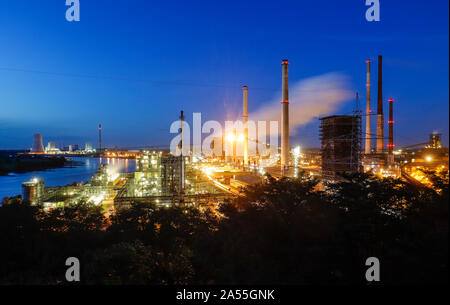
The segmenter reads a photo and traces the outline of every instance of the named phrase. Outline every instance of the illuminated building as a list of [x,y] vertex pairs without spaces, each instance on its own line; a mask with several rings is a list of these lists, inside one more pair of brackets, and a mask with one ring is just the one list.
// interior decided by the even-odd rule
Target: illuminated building
[[34,178],[29,181],[25,182],[22,183],[23,196],[23,200],[24,202],[28,202],[32,205],[37,205],[41,203],[44,192],[44,181],[37,178]]
[[[169,206],[180,203],[180,188],[184,189],[182,194],[183,198],[183,204],[192,204],[201,205],[210,202],[219,202],[224,198],[230,197],[215,186],[202,170],[202,165],[193,163],[190,157],[173,156],[169,153],[144,151],[137,159],[137,167],[136,171],[127,177],[127,181],[114,200],[114,206],[117,208],[125,208],[136,202],[140,202],[153,203],[159,206]],[[183,158],[184,172],[182,171],[180,158]],[[184,188],[180,182],[183,181]]]
[[45,153],[48,154],[58,154],[62,152],[57,148],[56,147],[54,142],[48,142],[48,143],[45,149]]
[[95,151],[93,148],[91,143],[87,143],[86,142],[85,147],[84,151],[87,153],[90,153]]
[[437,133],[433,133],[431,134],[430,135],[430,139],[428,147],[431,148],[435,149],[439,149],[442,148],[441,135],[442,134]]

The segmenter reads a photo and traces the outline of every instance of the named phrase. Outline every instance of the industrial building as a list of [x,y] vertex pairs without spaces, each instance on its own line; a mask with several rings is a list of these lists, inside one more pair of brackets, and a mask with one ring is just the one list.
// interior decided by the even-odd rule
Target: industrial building
[[45,153],[48,154],[58,154],[62,153],[60,149],[56,148],[55,142],[48,142],[48,143],[45,149]]
[[32,205],[37,205],[41,203],[42,203],[43,198],[44,194],[44,181],[36,178],[34,178],[29,181],[25,182],[22,183],[23,199],[24,202],[28,202]]
[[204,173],[196,162],[192,162],[190,157],[176,156],[160,151],[158,152],[150,152],[146,151],[137,160],[137,170],[128,178],[126,183],[114,200],[115,208],[121,208],[126,207],[135,202],[143,202],[152,203],[162,206],[169,206],[174,204],[193,205],[204,205],[221,202],[225,198],[231,197],[222,190],[218,189]]
[[320,134],[321,140],[322,178],[331,181],[335,181],[340,179],[343,173],[355,173],[360,171],[360,148],[361,150],[360,139],[361,123],[360,116],[354,115],[336,115],[321,118]]
[[31,148],[31,153],[40,154],[44,153],[44,148],[43,143],[42,134],[34,134],[33,141],[32,150]]
[[[229,132],[213,139],[210,148],[214,154],[193,154],[194,148],[183,147],[182,140],[177,149],[182,152],[178,157],[166,151],[131,150],[109,149],[102,147],[102,124],[98,125],[98,151],[102,157],[136,159],[136,171],[132,173],[124,173],[112,172],[107,165],[101,165],[90,181],[83,185],[44,188],[44,182],[37,180],[23,183],[24,198],[34,204],[42,204],[47,208],[86,201],[116,209],[126,208],[135,203],[152,203],[160,207],[175,205],[186,205],[209,206],[242,195],[242,188],[263,181],[266,173],[276,178],[289,177],[303,178],[308,177],[318,177],[328,182],[340,181],[345,173],[369,172],[382,177],[401,177],[407,180],[426,182],[420,174],[420,170],[448,170],[448,149],[442,147],[440,134],[434,133],[427,142],[396,149],[394,142],[394,99],[388,99],[389,112],[387,145],[385,150],[382,78],[382,55],[378,59],[378,74],[377,107],[376,114],[372,114],[371,103],[371,60],[367,60],[366,93],[366,111],[359,111],[359,94],[356,95],[357,106],[351,115],[333,115],[320,118],[320,132],[321,146],[320,150],[302,149],[298,146],[291,149],[289,130],[289,115],[288,60],[282,60],[281,131],[281,145],[271,146],[260,139],[250,139],[248,125],[248,86],[242,86],[242,122],[238,121],[242,128],[234,126]],[[81,152],[76,145],[67,147],[70,154],[85,154],[95,152],[91,144],[86,143],[85,150]],[[35,134],[32,153],[43,153],[42,135]],[[45,151],[48,153],[60,151],[50,141]],[[376,123],[375,134],[372,133],[372,115],[376,115]],[[268,157],[261,152],[269,147],[274,149]],[[257,149],[249,151],[249,143],[256,143]],[[365,130],[363,135],[361,125],[365,117]],[[181,138],[183,134],[182,123],[180,130]],[[183,110],[180,119],[184,121]]]

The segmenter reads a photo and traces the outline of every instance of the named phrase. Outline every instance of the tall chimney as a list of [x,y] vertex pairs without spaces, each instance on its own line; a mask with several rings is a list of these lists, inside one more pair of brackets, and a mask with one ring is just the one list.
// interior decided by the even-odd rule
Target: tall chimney
[[102,129],[101,123],[100,123],[98,128],[99,130],[99,153],[101,153],[102,149],[101,137],[101,133]]
[[244,166],[248,166],[248,88],[247,86],[243,86],[243,114],[244,134]]
[[371,62],[369,58],[366,62],[367,64],[367,74],[366,93],[367,97],[366,114],[366,125],[365,146],[365,154],[370,154],[371,152],[372,141],[371,132],[371,117],[370,92],[370,82],[371,84],[370,75],[370,64]]
[[289,154],[289,101],[288,78],[288,60],[284,59],[282,62],[282,100],[281,102],[282,106],[282,110],[281,127],[282,131],[281,138],[281,168],[283,177],[288,166]]
[[389,135],[388,150],[390,156],[391,154],[392,156],[394,147],[393,132],[393,126],[394,122],[393,117],[393,98],[389,99],[389,119],[388,123],[389,131]]
[[183,153],[184,143],[183,144],[184,136],[183,132],[184,118],[184,112],[185,111],[181,110],[180,121],[180,132],[181,136],[180,145],[180,175],[179,196],[179,201],[180,205],[184,205],[184,199],[185,173],[185,166]]
[[384,148],[384,127],[383,108],[382,85],[382,57],[380,54],[378,57],[378,90],[377,113],[377,131],[376,152],[378,153],[382,153]]

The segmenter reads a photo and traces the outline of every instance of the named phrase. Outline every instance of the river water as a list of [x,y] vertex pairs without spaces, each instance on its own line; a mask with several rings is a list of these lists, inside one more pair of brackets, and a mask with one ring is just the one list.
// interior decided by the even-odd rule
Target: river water
[[62,186],[76,182],[79,183],[83,183],[91,179],[101,163],[106,164],[111,168],[113,168],[119,172],[134,172],[136,168],[136,160],[108,158],[77,158],[71,158],[84,164],[77,166],[53,169],[44,171],[38,171],[25,173],[11,174],[8,176],[0,176],[0,202],[6,196],[10,197],[22,194],[22,189],[21,185],[23,181],[28,181],[33,178],[39,178],[44,180],[45,186]]

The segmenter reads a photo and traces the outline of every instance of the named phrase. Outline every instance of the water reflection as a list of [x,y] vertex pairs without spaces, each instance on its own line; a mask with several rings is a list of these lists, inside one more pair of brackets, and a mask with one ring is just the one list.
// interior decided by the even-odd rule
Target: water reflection
[[74,182],[83,183],[91,179],[91,178],[101,163],[106,163],[116,171],[119,172],[133,172],[136,168],[136,161],[132,160],[108,158],[73,158],[74,161],[80,161],[84,163],[83,165],[63,168],[49,170],[47,171],[40,171],[18,174],[12,174],[8,176],[0,176],[0,200],[6,196],[14,196],[22,193],[21,186],[22,182],[27,181],[33,178],[39,178],[44,180],[46,186],[61,186],[74,183]]

